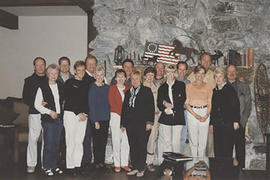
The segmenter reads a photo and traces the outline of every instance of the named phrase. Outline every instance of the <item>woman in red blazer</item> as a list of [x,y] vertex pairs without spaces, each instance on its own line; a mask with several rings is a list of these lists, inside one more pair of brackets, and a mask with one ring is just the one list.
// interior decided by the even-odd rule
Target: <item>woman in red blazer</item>
[[120,69],[115,72],[115,77],[114,77],[117,83],[115,85],[111,85],[109,91],[109,100],[111,112],[110,126],[111,130],[113,149],[113,156],[115,169],[115,172],[120,172],[121,170],[121,166],[125,171],[129,171],[132,170],[128,167],[129,149],[129,145],[127,135],[125,129],[123,132],[120,128],[120,119],[122,109],[122,105],[124,98],[125,94],[128,89],[124,84],[126,80],[126,74],[124,70]]

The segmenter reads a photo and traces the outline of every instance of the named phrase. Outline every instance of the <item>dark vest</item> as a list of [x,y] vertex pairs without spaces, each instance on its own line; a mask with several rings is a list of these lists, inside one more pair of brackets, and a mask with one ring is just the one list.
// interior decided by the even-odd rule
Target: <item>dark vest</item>
[[[43,99],[47,104],[46,103],[45,107],[56,112],[56,106],[54,100],[54,99],[51,88],[49,87],[48,80],[40,84],[40,87],[43,95]],[[56,81],[57,83],[59,95],[60,111],[60,119],[62,119],[63,115],[63,110],[62,106],[64,101],[64,97],[63,84],[57,81]],[[54,121],[51,117],[50,115],[44,114],[43,114],[41,118],[42,121],[52,122]]]

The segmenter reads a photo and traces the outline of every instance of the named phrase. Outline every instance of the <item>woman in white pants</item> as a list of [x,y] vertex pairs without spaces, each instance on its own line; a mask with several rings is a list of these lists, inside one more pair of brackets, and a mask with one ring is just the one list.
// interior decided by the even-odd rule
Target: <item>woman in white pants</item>
[[75,176],[80,172],[81,162],[83,154],[83,142],[85,134],[88,114],[88,95],[89,83],[83,79],[85,72],[85,65],[83,61],[78,61],[74,63],[75,78],[68,79],[64,86],[65,99],[64,116],[64,122],[66,141],[66,167],[71,175]]
[[160,125],[159,128],[159,136],[160,142],[163,147],[163,152],[171,152],[180,153],[180,145],[181,133],[183,125],[185,125],[184,110],[184,105],[186,98],[185,83],[176,80],[176,66],[170,65],[165,69],[167,80],[165,83],[160,86],[158,90],[157,105],[161,113],[159,120]]
[[121,168],[128,172],[131,170],[128,166],[129,152],[129,147],[127,135],[125,130],[122,131],[120,127],[120,121],[122,108],[122,104],[124,99],[125,93],[128,89],[124,84],[125,84],[126,78],[126,74],[124,70],[120,69],[115,72],[115,77],[113,78],[117,81],[115,85],[111,85],[109,91],[109,99],[111,114],[110,125],[112,138],[113,152],[113,157],[115,169],[113,170],[116,172],[120,172]]
[[203,82],[206,71],[204,67],[199,65],[194,68],[195,80],[193,83],[187,84],[186,89],[187,98],[185,103],[187,111],[187,117],[189,136],[189,142],[190,144],[192,157],[197,157],[201,158],[205,157],[205,153],[207,141],[209,126],[209,117],[211,110],[211,105],[212,93],[213,93],[211,85],[207,83]]

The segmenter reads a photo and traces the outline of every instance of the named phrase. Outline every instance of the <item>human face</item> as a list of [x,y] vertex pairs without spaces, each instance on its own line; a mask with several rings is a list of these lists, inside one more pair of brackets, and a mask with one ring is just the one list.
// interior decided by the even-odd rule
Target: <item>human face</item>
[[105,75],[106,74],[102,71],[99,71],[95,73],[95,78],[97,83],[103,83]]
[[214,77],[217,85],[218,86],[222,85],[225,81],[225,78],[223,73],[218,73],[217,75],[216,73]]
[[141,84],[141,76],[136,74],[135,74],[131,76],[131,82],[133,87],[136,88]]
[[97,65],[96,60],[93,58],[88,58],[86,62],[86,68],[92,75],[94,73]]
[[124,84],[126,80],[126,78],[124,73],[117,73],[116,78],[115,79],[118,85],[124,85]]
[[126,73],[127,77],[131,77],[130,76],[133,71],[133,66],[131,62],[125,62],[123,65],[123,69]]
[[35,62],[34,69],[35,73],[39,76],[41,76],[45,75],[45,65],[43,60],[41,59],[37,59]]
[[199,72],[195,73],[195,80],[198,81],[202,82],[203,81],[205,76],[205,72],[204,69],[201,69]]
[[156,71],[156,76],[159,77],[163,77],[164,75],[164,65],[160,62],[158,63],[157,63],[155,67]]
[[172,81],[175,80],[175,71],[173,70],[167,70],[166,75],[168,81]]
[[57,69],[50,69],[48,73],[49,84],[50,83],[55,83],[58,77],[58,73],[59,73]]
[[68,73],[70,70],[70,66],[68,62],[68,60],[61,60],[60,65],[60,72],[62,72],[64,74]]
[[152,83],[154,79],[154,73],[150,72],[146,74],[145,77],[145,81],[149,83]]
[[229,66],[227,69],[227,77],[230,82],[234,82],[236,80],[237,76],[237,71],[235,67],[233,66]]
[[178,72],[178,76],[182,78],[184,78],[187,72],[186,65],[182,64],[179,64],[177,71]]
[[79,80],[82,80],[85,74],[85,66],[78,66],[77,68],[76,66],[75,73],[75,78]]
[[206,72],[209,68],[211,64],[211,57],[208,55],[204,55],[200,61],[200,63],[206,70]]

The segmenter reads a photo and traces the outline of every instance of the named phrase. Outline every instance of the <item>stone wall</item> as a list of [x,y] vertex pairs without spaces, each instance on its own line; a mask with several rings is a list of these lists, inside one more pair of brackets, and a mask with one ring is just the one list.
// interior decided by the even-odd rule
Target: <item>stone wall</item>
[[[270,56],[269,52],[270,48],[270,0],[164,0],[96,0],[93,8],[94,12],[93,22],[99,34],[89,45],[90,48],[94,49],[91,53],[95,55],[99,60],[106,61],[107,65],[107,78],[111,79],[113,73],[112,64],[113,66],[114,51],[117,45],[122,45],[127,52],[136,52],[142,56],[146,40],[161,43],[165,43],[172,44],[173,39],[178,39],[182,42],[184,46],[194,48],[199,50],[203,49],[212,53],[217,49],[221,50],[223,54],[227,53],[229,49],[233,49],[243,54],[245,48],[254,48],[255,52],[255,68],[258,63],[264,62],[270,68]],[[253,102],[252,112],[249,121],[249,138],[252,143],[262,143],[263,139],[258,127],[256,116],[255,107]],[[254,102],[253,89],[253,82],[250,86],[253,100]]]

